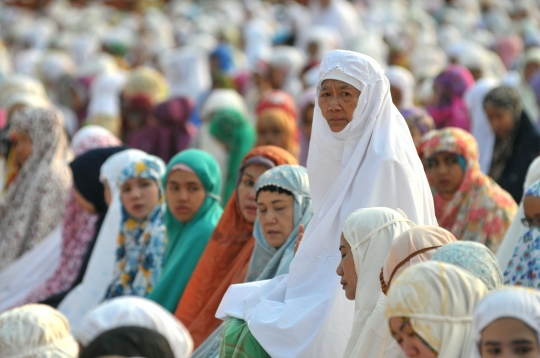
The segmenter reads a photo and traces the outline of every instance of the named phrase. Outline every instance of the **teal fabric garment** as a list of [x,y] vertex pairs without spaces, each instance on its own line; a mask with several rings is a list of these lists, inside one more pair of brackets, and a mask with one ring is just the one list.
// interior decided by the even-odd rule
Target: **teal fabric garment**
[[211,119],[209,130],[211,135],[227,146],[228,152],[228,160],[226,178],[223,190],[223,198],[222,202],[226,204],[234,190],[236,189],[238,172],[244,157],[254,146],[256,139],[256,134],[252,124],[238,111],[233,109],[223,109],[215,112]]
[[210,154],[198,149],[190,149],[177,154],[169,163],[163,181],[165,185],[172,168],[179,164],[184,164],[193,170],[201,182],[206,192],[206,198],[195,216],[188,223],[183,223],[174,218],[167,205],[165,216],[165,220],[168,236],[168,243],[163,270],[161,278],[148,298],[163,306],[173,314],[188,282],[209,240],[211,235],[221,216],[223,210],[219,201],[219,195],[221,188],[221,174],[218,164]]
[[294,212],[293,216],[294,224],[294,228],[284,244],[278,249],[269,245],[264,237],[258,218],[255,223],[253,232],[256,243],[246,277],[246,282],[269,279],[289,272],[289,267],[294,255],[294,248],[298,235],[299,226],[303,223],[305,230],[313,215],[311,199],[309,189],[309,183],[307,169],[297,165],[281,165],[267,171],[260,176],[255,185],[256,192],[267,186],[273,185],[286,190],[292,193],[294,197]]
[[503,286],[503,276],[498,261],[492,251],[484,245],[476,242],[466,241],[458,241],[444,245],[436,251],[431,260],[443,262],[458,266],[472,273],[482,281],[490,291]]

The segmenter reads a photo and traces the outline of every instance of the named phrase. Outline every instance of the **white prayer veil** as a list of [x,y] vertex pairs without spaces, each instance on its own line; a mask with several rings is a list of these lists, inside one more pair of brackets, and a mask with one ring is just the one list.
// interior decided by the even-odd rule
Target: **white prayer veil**
[[340,257],[337,250],[342,229],[349,214],[360,208],[376,207],[401,208],[410,220],[421,225],[437,225],[434,212],[432,195],[422,166],[405,121],[391,101],[388,81],[379,65],[368,56],[348,51],[337,50],[329,53],[321,63],[318,90],[325,79],[337,79],[350,84],[362,91],[351,122],[339,134],[331,131],[317,102],[315,107],[312,136],[307,164],[314,210],[314,216],[287,274],[258,284],[232,285],[226,294],[216,316],[223,319],[226,315],[246,320],[251,332],[271,357],[337,357],[343,355],[347,339],[351,331],[353,304],[344,297],[335,271]]
[[[382,295],[379,277],[380,269],[383,265],[392,245],[394,239],[416,225],[403,214],[390,208],[368,208],[356,210],[347,218],[342,234],[351,247],[357,275],[357,282],[355,300],[355,311],[352,332],[344,354],[344,358],[356,358],[367,357],[374,358],[385,357],[384,351],[390,344],[395,343],[388,331],[384,313],[378,319],[372,320],[376,306]],[[383,334],[377,332],[379,326],[384,327]],[[400,352],[398,346],[396,351]]]
[[112,156],[102,165],[100,179],[103,183],[105,179],[110,189],[111,202],[97,238],[82,282],[69,293],[60,304],[58,308],[69,320],[71,325],[74,329],[79,325],[85,314],[91,310],[101,302],[112,279],[115,260],[115,252],[121,221],[121,210],[120,191],[117,185],[116,178],[127,162],[133,161],[149,155],[140,150],[130,149],[118,153]]
[[[503,241],[499,247],[496,256],[503,273],[505,272],[512,257],[519,240],[529,229],[521,223],[521,219],[525,217],[523,203],[521,202],[513,221],[508,230]],[[533,161],[529,167],[524,185],[524,192],[534,183],[540,179],[540,158],[538,158]]]

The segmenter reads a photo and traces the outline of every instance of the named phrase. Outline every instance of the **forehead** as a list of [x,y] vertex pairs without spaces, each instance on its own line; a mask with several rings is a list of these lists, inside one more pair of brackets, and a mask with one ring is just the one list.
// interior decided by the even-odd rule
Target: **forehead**
[[273,192],[265,191],[260,191],[257,198],[257,202],[260,203],[271,203],[278,200],[283,201],[289,202],[293,202],[294,200],[292,196],[282,193]]
[[526,215],[530,217],[540,215],[540,199],[539,197],[531,196],[525,196],[523,200],[523,207]]
[[327,80],[323,80],[321,84],[321,88],[328,88],[332,87],[343,88],[357,89],[355,87],[350,84],[339,80],[333,79],[325,79]]
[[174,182],[178,184],[196,183],[202,185],[199,178],[198,178],[196,174],[187,171],[181,170],[173,170],[169,175],[167,179],[167,182]]

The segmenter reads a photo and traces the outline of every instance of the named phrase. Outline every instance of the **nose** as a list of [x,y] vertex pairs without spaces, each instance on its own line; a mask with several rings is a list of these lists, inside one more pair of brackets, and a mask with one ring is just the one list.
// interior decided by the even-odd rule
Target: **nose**
[[339,98],[338,98],[337,94],[333,94],[330,100],[329,105],[329,110],[332,111],[338,111],[342,110],[342,108],[339,102]]
[[406,343],[402,343],[401,347],[403,351],[408,358],[413,358],[418,357],[419,353],[419,352],[413,344]]
[[336,270],[337,275],[341,277],[344,275],[344,274],[341,262],[340,262]]
[[178,200],[181,202],[186,202],[188,200],[189,196],[189,194],[187,190],[180,189],[179,192],[178,196]]
[[254,188],[250,190],[249,189],[248,198],[249,200],[253,200],[254,201],[256,197],[255,189]]

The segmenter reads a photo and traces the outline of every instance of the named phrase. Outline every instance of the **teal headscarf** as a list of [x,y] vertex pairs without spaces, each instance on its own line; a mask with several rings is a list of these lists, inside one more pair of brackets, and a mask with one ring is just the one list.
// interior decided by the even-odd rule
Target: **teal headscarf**
[[192,169],[201,182],[206,192],[206,198],[195,216],[188,223],[182,223],[175,218],[167,206],[165,214],[165,222],[169,239],[164,264],[162,276],[157,285],[150,294],[148,298],[160,304],[168,310],[174,312],[188,282],[209,240],[212,233],[220,218],[223,211],[219,202],[219,195],[221,188],[221,174],[218,164],[210,154],[198,149],[190,149],[182,152],[173,157],[169,163],[163,179],[165,185],[173,167],[179,164],[185,165]]
[[255,246],[246,277],[246,282],[269,279],[289,272],[289,267],[294,255],[294,248],[298,235],[299,226],[303,224],[306,229],[313,215],[311,199],[309,189],[309,183],[307,169],[297,165],[281,165],[267,171],[260,176],[255,185],[255,189],[257,193],[264,187],[273,185],[286,190],[292,193],[294,197],[294,212],[293,216],[294,224],[294,228],[284,244],[278,249],[269,245],[264,237],[260,223],[258,219],[255,222],[253,233],[256,242]]
[[223,204],[227,203],[237,184],[238,171],[245,156],[252,148],[255,143],[256,137],[255,131],[253,127],[239,111],[232,109],[223,109],[215,112],[211,119],[209,128],[210,134],[218,140],[226,145],[228,149],[228,164],[226,178],[224,185],[223,196]]
[[476,242],[466,241],[458,241],[444,245],[437,250],[430,260],[444,262],[458,266],[470,272],[480,279],[490,291],[503,286],[503,276],[497,259],[490,249],[484,245]]

